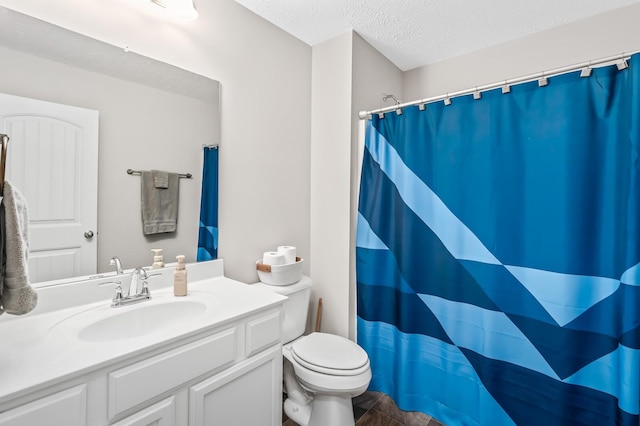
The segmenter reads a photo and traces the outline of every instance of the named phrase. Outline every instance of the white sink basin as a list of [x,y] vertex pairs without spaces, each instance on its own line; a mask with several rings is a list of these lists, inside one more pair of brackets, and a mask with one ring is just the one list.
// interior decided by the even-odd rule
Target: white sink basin
[[142,301],[138,306],[132,305],[113,309],[120,311],[111,316],[89,324],[78,332],[79,339],[85,341],[109,341],[132,338],[147,334],[156,332],[181,322],[187,321],[203,313],[206,309],[206,305],[199,301],[180,301],[180,302],[145,305]]
[[216,303],[212,296],[195,298],[193,295],[182,298],[164,295],[159,297],[154,297],[150,300],[131,305],[114,308],[107,306],[95,307],[69,317],[59,322],[50,329],[50,334],[64,333],[76,336],[79,340],[87,342],[109,342],[135,338],[151,334],[183,328],[212,308]]

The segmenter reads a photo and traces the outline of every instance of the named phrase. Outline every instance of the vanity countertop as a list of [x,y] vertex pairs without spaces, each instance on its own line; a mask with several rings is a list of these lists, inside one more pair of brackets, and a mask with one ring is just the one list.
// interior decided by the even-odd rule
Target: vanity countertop
[[[221,276],[206,278],[199,265],[200,270],[193,274],[197,281],[189,281],[188,295],[184,297],[174,297],[172,285],[152,288],[150,300],[129,306],[111,308],[109,299],[53,310],[0,322],[0,341],[3,348],[0,352],[0,405],[36,390],[82,375],[88,371],[105,367],[212,329],[221,327],[238,319],[284,303],[285,297]],[[164,313],[162,305],[172,304],[168,315],[175,315],[175,321],[153,321],[149,324],[138,324],[130,313],[136,309],[142,309]],[[95,339],[85,327],[97,323],[113,333]],[[122,337],[112,335],[118,327],[123,327]],[[43,292],[48,297],[52,297],[50,292]]]

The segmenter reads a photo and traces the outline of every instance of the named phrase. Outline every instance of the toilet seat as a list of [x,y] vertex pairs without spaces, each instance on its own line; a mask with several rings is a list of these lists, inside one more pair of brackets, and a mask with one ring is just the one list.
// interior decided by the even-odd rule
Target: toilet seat
[[319,373],[335,376],[354,376],[362,374],[370,369],[369,361],[367,353],[359,346],[353,342],[343,337],[325,333],[313,333],[296,341],[291,347],[291,355],[297,364],[309,370]]

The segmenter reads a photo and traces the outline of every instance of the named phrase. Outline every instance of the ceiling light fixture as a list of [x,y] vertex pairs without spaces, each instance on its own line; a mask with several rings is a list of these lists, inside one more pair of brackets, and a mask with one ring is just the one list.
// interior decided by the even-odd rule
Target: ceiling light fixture
[[192,0],[149,0],[154,4],[165,9],[166,12],[172,16],[178,19],[185,20],[193,20],[198,17],[198,13]]

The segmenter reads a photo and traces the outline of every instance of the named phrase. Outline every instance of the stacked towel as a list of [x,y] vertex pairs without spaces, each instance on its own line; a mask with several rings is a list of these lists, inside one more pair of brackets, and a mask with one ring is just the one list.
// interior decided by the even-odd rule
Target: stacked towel
[[141,171],[141,209],[144,235],[175,232],[177,228],[178,205],[179,193],[179,174],[152,170],[152,171]]
[[154,183],[154,187],[157,188],[169,188],[169,173],[167,172],[156,170],[151,170],[153,177]]
[[22,194],[8,182],[4,183],[2,207],[4,215],[2,234],[5,261],[3,272],[1,276],[2,282],[2,308],[9,314],[21,315],[29,312],[34,309],[37,303],[37,293],[31,288],[28,278],[28,266],[27,262],[29,250],[28,219],[27,203]]

